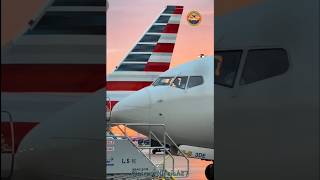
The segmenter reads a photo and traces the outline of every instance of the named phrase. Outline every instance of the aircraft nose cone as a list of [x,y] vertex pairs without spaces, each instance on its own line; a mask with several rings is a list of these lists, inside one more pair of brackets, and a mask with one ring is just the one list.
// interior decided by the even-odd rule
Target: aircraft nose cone
[[111,121],[114,123],[146,123],[148,119],[148,117],[150,106],[150,96],[147,90],[141,90],[134,93],[123,99],[114,106],[112,110],[111,117]]

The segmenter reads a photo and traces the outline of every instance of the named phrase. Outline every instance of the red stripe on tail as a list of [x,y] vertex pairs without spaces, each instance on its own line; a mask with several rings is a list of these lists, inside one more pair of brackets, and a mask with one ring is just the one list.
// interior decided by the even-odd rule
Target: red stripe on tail
[[159,52],[172,53],[174,48],[174,45],[176,44],[172,43],[158,43],[155,47],[153,51],[154,52]]
[[163,72],[169,69],[170,63],[156,62],[148,62],[145,67],[144,71],[150,71],[159,72]]
[[175,14],[182,14],[183,10],[183,6],[176,6],[174,13]]
[[179,24],[167,24],[164,30],[163,29],[163,33],[177,33],[179,28]]

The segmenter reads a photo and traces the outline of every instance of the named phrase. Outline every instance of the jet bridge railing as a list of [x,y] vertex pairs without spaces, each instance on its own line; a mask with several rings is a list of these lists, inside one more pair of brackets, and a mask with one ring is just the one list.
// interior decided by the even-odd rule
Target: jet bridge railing
[[[169,141],[170,145],[174,146],[175,150],[176,148],[180,153],[179,155],[183,157],[186,161],[187,170],[185,171],[186,173],[182,175],[174,175],[175,178],[184,178],[189,176],[190,165],[188,157],[186,156],[182,150],[180,150],[178,146],[169,135],[166,131],[166,125],[164,124],[160,124],[138,123],[111,123],[111,126],[116,127],[118,128],[123,135],[124,136],[117,136],[129,139],[131,143],[135,145],[140,151],[142,153],[143,150],[146,149],[148,150],[148,154],[147,158],[151,161],[152,161],[151,150],[154,149],[162,149],[163,151],[162,160],[164,161],[160,164],[162,167],[162,173],[161,178],[162,177],[166,178],[167,174],[165,173],[166,171],[166,157],[170,157],[172,161],[172,172],[175,172],[175,159],[171,152],[167,149],[166,144],[167,146],[167,140]],[[127,128],[132,127],[144,127],[149,127],[148,134],[149,142],[150,142],[148,146],[140,146],[136,145],[128,135],[127,132]],[[159,127],[163,130],[162,141],[156,135],[151,129],[153,127]],[[152,140],[154,140],[161,146],[152,146]]]

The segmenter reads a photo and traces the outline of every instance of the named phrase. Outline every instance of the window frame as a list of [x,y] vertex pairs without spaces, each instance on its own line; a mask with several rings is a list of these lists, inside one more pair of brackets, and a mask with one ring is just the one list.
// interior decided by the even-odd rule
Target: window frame
[[[188,85],[190,76],[175,76],[173,80],[173,81],[172,81],[170,86],[176,88],[183,90],[189,89],[187,87]],[[181,77],[180,78],[186,77],[187,79],[186,78],[186,83],[184,88],[181,88],[176,86],[172,86],[174,81],[177,79],[177,78]]]
[[[241,85],[240,82],[242,74],[244,70],[244,67],[246,63],[246,58],[250,50],[262,50],[279,49],[283,49],[287,54],[288,64],[288,68],[283,74],[279,74],[281,75],[285,74],[285,73],[290,72],[291,68],[290,68],[292,64],[291,63],[291,56],[290,52],[287,47],[279,46],[275,46],[269,45],[271,46],[254,46],[242,47],[236,46],[228,48],[221,48],[215,49],[215,52],[228,51],[241,50],[242,52],[235,81],[233,87],[224,86],[214,82],[214,86],[216,84],[223,87],[227,87],[231,89],[235,90],[241,87],[245,87],[254,84],[260,81],[252,82],[254,83],[245,84]],[[275,77],[277,76],[272,76]]]
[[[188,83],[187,81],[186,89],[191,89],[195,87],[203,85],[205,82],[204,77],[200,75],[191,75],[193,76],[188,76]],[[191,77],[201,77],[202,81],[202,83],[195,86],[189,87],[189,85]]]
[[[269,47],[264,48],[260,47],[262,48],[250,48],[246,49],[246,52],[244,58],[243,66],[241,68],[241,73],[239,74],[237,83],[240,87],[249,85],[272,78],[286,74],[289,70],[291,65],[290,60],[290,56],[286,48],[281,48],[273,47],[267,48]],[[247,60],[248,54],[249,56],[250,51],[259,51],[268,50],[280,50],[284,51],[287,57],[287,61],[288,65],[285,71],[279,74],[275,75],[265,78],[252,82],[246,83],[241,83],[242,76],[244,75],[245,69],[247,65],[248,61]]]
[[214,84],[218,84],[217,85],[229,88],[235,88],[237,85],[239,73],[242,71],[242,63],[245,56],[246,58],[247,53],[245,52],[248,50],[239,48],[235,48],[233,49],[219,49],[215,50],[214,56],[218,55],[220,55],[215,53],[218,52],[240,52],[240,57],[239,62],[236,68],[235,75],[232,85],[223,84],[221,83],[216,83],[214,80]]
[[151,85],[155,87],[160,86],[170,86],[172,82],[170,82],[168,85],[156,85],[154,84],[158,82],[160,78],[165,79],[166,78],[170,78],[171,80],[172,81],[172,79],[175,79],[175,76],[165,76],[161,77],[158,77]]

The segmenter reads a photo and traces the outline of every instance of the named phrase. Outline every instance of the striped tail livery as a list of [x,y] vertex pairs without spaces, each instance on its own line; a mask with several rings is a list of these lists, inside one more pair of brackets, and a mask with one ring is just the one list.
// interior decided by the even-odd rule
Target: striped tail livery
[[135,46],[121,62],[112,73],[107,76],[107,82],[106,86],[107,94],[107,110],[111,110],[113,106],[123,98],[131,94],[132,92],[137,91],[149,85],[157,78],[159,74],[169,69],[170,63],[174,48],[182,14],[183,10],[183,6],[167,6],[166,8],[156,20]]

